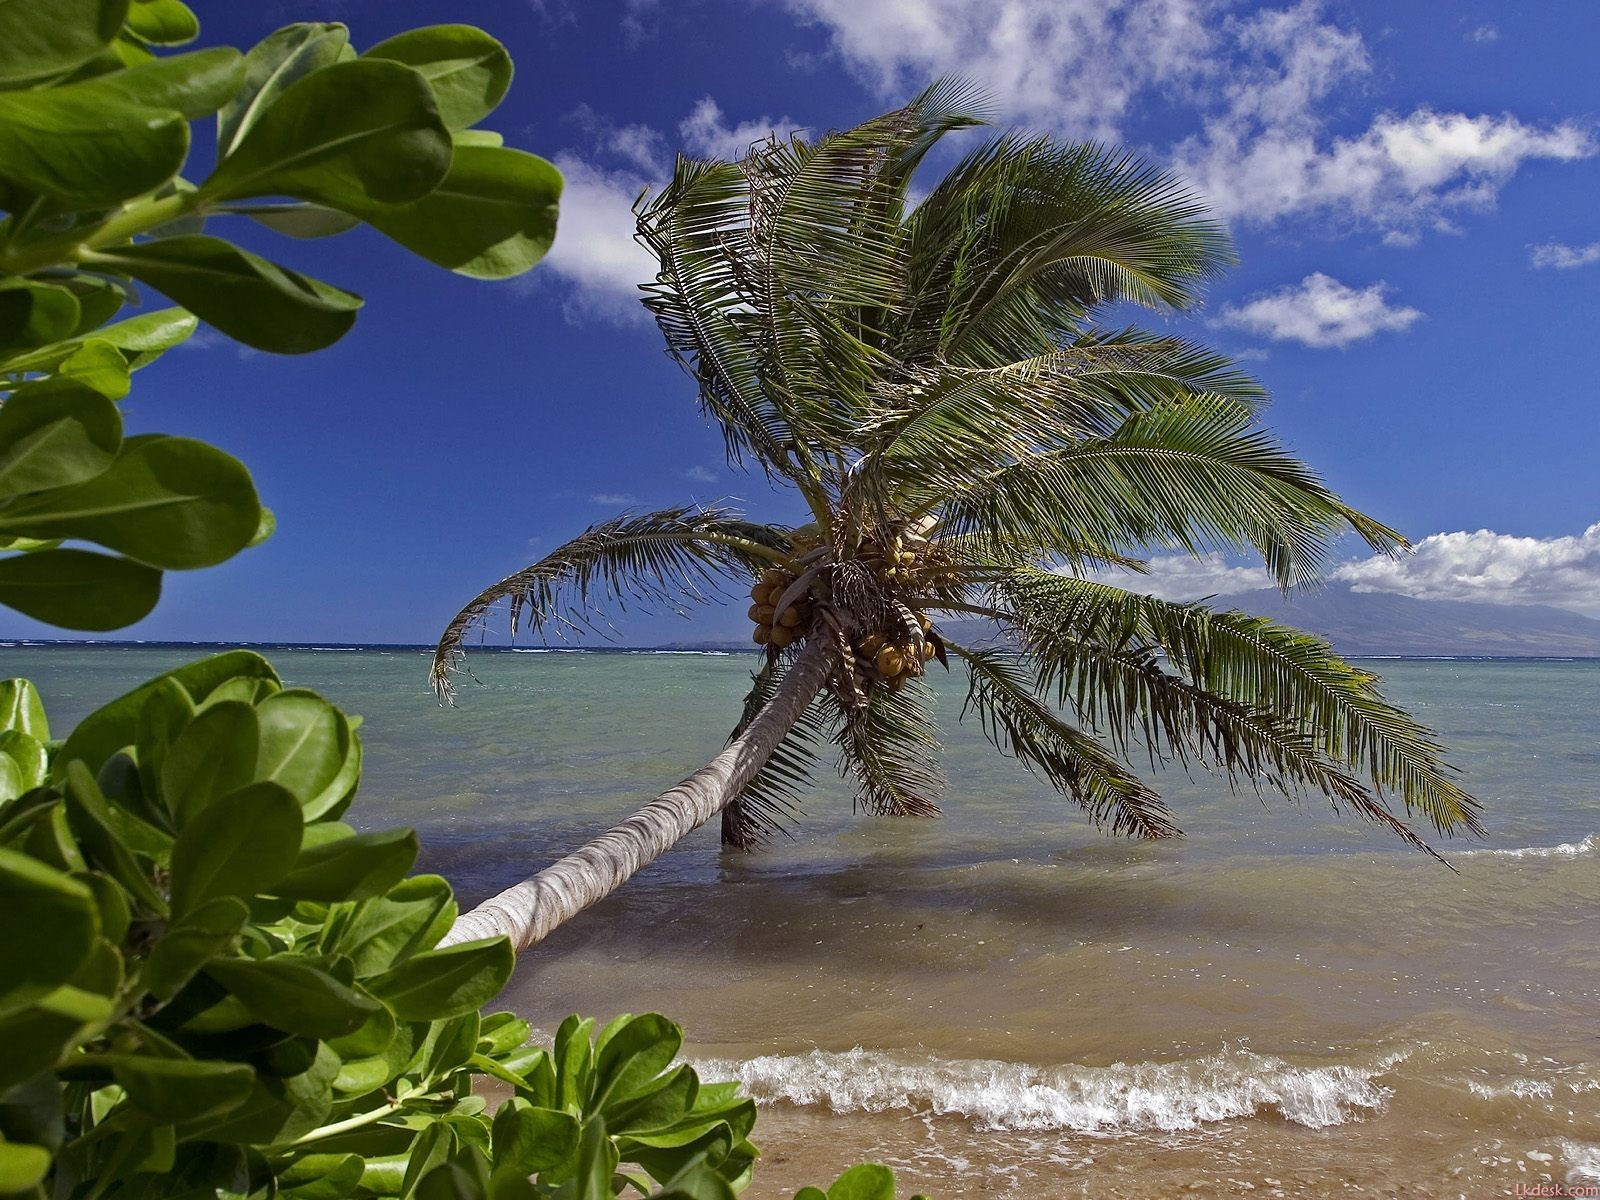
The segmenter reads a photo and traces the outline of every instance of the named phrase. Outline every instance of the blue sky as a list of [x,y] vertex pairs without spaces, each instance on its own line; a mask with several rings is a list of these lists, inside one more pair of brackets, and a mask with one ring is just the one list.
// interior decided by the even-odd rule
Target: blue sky
[[[211,571],[170,575],[161,607],[127,636],[181,639],[427,641],[474,591],[620,508],[737,498],[759,516],[796,517],[796,505],[727,467],[683,377],[631,297],[651,265],[630,239],[632,197],[661,177],[675,149],[726,156],[772,128],[837,128],[890,108],[939,73],[960,72],[988,87],[1006,121],[1074,138],[1118,139],[1187,175],[1230,222],[1242,261],[1196,318],[1147,317],[1246,358],[1276,396],[1269,422],[1351,500],[1419,540],[1419,553],[1400,565],[1364,562],[1353,546],[1338,577],[1379,590],[1510,603],[1552,602],[1600,615],[1600,403],[1599,91],[1593,73],[1600,4],[1258,5],[1191,0],[629,0],[622,3],[352,0],[245,5],[200,1],[204,44],[249,44],[289,20],[340,18],[366,46],[406,27],[449,20],[479,23],[509,45],[519,69],[509,100],[488,123],[564,167],[568,181],[556,251],[526,279],[493,285],[452,277],[366,232],[308,244],[237,230],[253,248],[367,297],[356,330],[330,351],[295,359],[243,352],[211,332],[140,374],[128,405],[130,427],[202,436],[245,459],[280,521],[273,541]],[[1260,586],[1249,563],[1159,561],[1151,588],[1176,597]],[[633,616],[622,627],[633,642],[742,634],[743,611],[722,608],[694,621]],[[7,615],[9,636],[52,633]]]

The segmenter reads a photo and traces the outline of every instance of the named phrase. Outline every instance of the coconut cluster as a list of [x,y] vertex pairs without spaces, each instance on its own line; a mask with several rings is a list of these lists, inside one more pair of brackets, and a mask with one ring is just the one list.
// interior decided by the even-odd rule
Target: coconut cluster
[[804,635],[810,626],[813,614],[810,595],[802,595],[779,611],[776,607],[797,577],[777,567],[765,571],[750,591],[753,603],[747,614],[755,624],[753,639],[756,644],[783,649]]
[[902,687],[909,678],[923,675],[926,662],[935,657],[935,646],[930,637],[931,622],[926,613],[913,613],[920,625],[923,637],[919,640],[912,640],[901,630],[897,636],[883,633],[869,633],[853,641],[852,646],[863,672],[874,675],[895,689]]
[[911,539],[896,533],[885,542],[869,541],[862,549],[861,560],[874,568],[880,580],[892,586],[910,582],[915,576],[914,568],[918,560],[914,543],[922,539]]

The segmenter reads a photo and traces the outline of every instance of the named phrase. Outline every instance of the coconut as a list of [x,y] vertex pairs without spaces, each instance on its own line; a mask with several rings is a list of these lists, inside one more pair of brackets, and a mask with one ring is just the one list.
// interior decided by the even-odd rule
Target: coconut
[[759,582],[751,588],[750,594],[753,601],[757,604],[762,604],[768,601],[770,594],[770,588],[764,584]]
[[936,654],[936,650],[934,644],[930,641],[924,641],[922,645],[921,657],[924,662],[932,660]]
[[926,613],[917,613],[916,616],[922,630],[926,634],[931,630],[932,622]]
[[785,572],[778,568],[768,568],[763,573],[760,581],[770,587],[776,585],[786,586],[791,581],[791,577]]
[[905,685],[909,676],[901,674],[890,678],[887,681],[890,688],[894,691],[900,691]]
[[877,652],[875,663],[880,674],[891,678],[900,674],[904,667],[904,661],[898,648],[891,646],[884,646]]
[[764,603],[758,606],[755,618],[759,623],[770,625],[774,623],[775,609],[771,604]]
[[791,606],[778,615],[778,624],[790,628],[798,627],[805,618],[796,606]]
[[747,617],[754,622],[760,623],[761,619],[760,615],[761,605],[757,604],[753,604],[747,611]]
[[775,626],[770,629],[770,644],[775,647],[781,649],[786,647],[792,643],[796,636],[795,630],[780,626]]
[[908,566],[914,564],[916,560],[916,556],[914,552],[910,551],[902,551],[898,556],[898,560],[902,566]]
[[885,640],[881,634],[869,634],[859,642],[859,649],[863,656],[873,659],[877,654],[879,649],[883,647]]
[[771,627],[766,625],[758,625],[753,632],[753,641],[758,645],[767,645],[771,640],[773,631]]

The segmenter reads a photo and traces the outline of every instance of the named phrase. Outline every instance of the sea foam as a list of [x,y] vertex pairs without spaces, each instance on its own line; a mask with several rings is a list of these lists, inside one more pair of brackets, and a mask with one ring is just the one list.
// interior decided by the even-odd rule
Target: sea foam
[[1564,843],[1553,846],[1542,846],[1511,848],[1483,848],[1457,852],[1457,857],[1549,858],[1569,858],[1593,854],[1600,849],[1600,833],[1592,833],[1575,843]]
[[1374,1081],[1402,1057],[1390,1056],[1369,1067],[1340,1064],[1306,1067],[1240,1049],[1189,1059],[1096,1067],[1069,1064],[1046,1068],[994,1060],[907,1059],[857,1048],[846,1052],[823,1051],[696,1063],[706,1078],[736,1078],[757,1101],[826,1106],[836,1112],[880,1112],[898,1110],[963,1116],[987,1129],[1101,1131],[1131,1129],[1178,1131],[1267,1111],[1312,1129],[1341,1124],[1361,1110],[1381,1109],[1390,1091]]

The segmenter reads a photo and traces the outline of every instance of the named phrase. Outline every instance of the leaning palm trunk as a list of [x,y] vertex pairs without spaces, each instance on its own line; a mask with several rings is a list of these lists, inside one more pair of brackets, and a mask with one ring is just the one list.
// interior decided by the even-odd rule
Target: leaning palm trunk
[[825,638],[812,639],[787,673],[771,699],[729,745],[701,769],[620,823],[553,865],[488,900],[458,918],[441,945],[497,936],[508,936],[519,952],[537,943],[576,914],[603,899],[736,799],[771,757],[824,684],[833,668],[833,645]]

